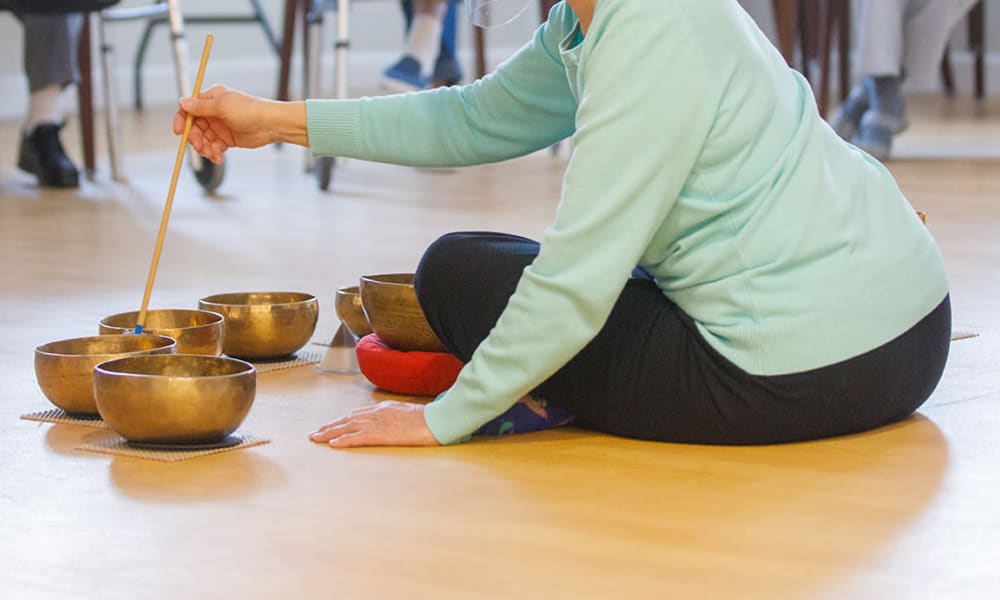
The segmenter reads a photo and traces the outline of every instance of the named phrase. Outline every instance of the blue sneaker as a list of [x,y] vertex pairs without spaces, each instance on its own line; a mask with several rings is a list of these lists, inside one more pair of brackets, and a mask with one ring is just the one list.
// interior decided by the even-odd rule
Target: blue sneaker
[[852,141],[855,145],[880,161],[885,161],[889,159],[891,154],[894,136],[905,130],[909,123],[905,115],[897,116],[879,112],[870,109],[865,114],[861,121],[859,129]]
[[450,56],[439,55],[436,61],[432,78],[433,82],[433,86],[449,86],[456,85],[461,82],[463,75],[461,68],[458,62],[454,57]]
[[383,71],[383,76],[380,83],[383,88],[389,91],[398,93],[419,90],[427,87],[428,82],[421,74],[421,68],[419,62],[414,58],[408,55],[402,57],[398,62]]
[[862,118],[869,109],[869,103],[866,90],[860,85],[853,89],[849,96],[840,106],[829,123],[839,137],[850,142],[859,129]]

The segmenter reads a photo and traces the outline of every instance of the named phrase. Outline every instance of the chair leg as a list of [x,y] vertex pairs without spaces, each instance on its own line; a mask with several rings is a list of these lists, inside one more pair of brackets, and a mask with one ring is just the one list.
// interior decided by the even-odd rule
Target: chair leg
[[485,43],[485,35],[483,29],[479,27],[474,27],[474,42],[476,54],[476,68],[477,78],[481,78],[485,76],[487,71]]
[[799,0],[799,14],[800,50],[802,62],[802,72],[810,83],[814,83],[813,61],[819,57],[822,34],[821,29],[822,20],[820,13],[826,0]]
[[842,102],[847,100],[851,90],[851,53],[852,13],[850,0],[837,0],[838,5],[838,32],[839,36],[838,57],[840,72],[840,94],[838,99]]
[[985,50],[984,7],[984,2],[980,0],[971,10],[969,16],[969,36],[970,46],[975,58],[974,74],[975,78],[975,98],[982,101],[985,97],[985,62],[984,58]]
[[87,178],[92,180],[96,171],[96,161],[94,125],[91,35],[91,22],[89,13],[85,12],[79,40],[78,57],[78,66],[81,78],[77,88],[79,108],[79,114],[81,122],[81,136],[84,171]]
[[798,0],[772,0],[772,5],[777,31],[779,49],[786,62],[791,66],[794,62],[794,57],[796,41],[796,33],[798,21]]
[[819,91],[817,96],[818,109],[821,116],[825,116],[827,112],[830,89],[830,80],[832,45],[832,30],[837,24],[836,20],[837,12],[833,10],[832,3],[836,0],[824,0],[818,8],[818,22],[824,24],[820,33],[819,51],[820,69],[820,76]]
[[280,64],[276,100],[286,101],[290,99],[289,89],[291,61],[294,45],[296,22],[301,4],[301,0],[285,0],[284,8],[283,29],[279,53]]
[[940,70],[943,88],[946,96],[951,97],[955,95],[955,86],[952,66],[951,62],[950,49],[946,46],[942,59]]

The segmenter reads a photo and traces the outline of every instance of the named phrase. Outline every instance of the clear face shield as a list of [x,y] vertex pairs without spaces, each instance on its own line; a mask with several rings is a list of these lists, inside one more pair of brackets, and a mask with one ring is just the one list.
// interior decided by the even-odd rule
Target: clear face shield
[[525,12],[531,0],[465,0],[470,22],[474,25],[483,28],[494,28],[506,25]]

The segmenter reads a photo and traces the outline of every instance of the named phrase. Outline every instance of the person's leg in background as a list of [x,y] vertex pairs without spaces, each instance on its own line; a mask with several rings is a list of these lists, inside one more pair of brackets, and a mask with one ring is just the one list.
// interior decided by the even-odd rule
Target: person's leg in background
[[457,24],[458,2],[450,0],[447,5],[442,24],[442,31],[439,50],[432,73],[431,82],[432,86],[443,86],[456,85],[462,80],[463,74],[456,55],[457,43]]
[[60,106],[61,93],[68,85],[77,81],[77,47],[82,20],[82,14],[24,14],[19,16],[23,24],[24,34],[24,67],[30,90],[28,113],[25,120],[19,151],[18,168],[36,176],[40,185],[51,187],[77,187],[79,183],[79,172],[67,155],[58,137],[65,118]]
[[[830,123],[838,134],[880,159],[888,159],[892,137],[906,128],[905,103],[901,92],[904,51],[904,27],[906,15],[914,4],[913,0],[861,0],[857,16],[858,30],[858,67],[862,80],[839,109]],[[915,0],[921,4],[931,0]]]
[[894,137],[908,126],[905,99],[902,90],[904,80],[919,87],[929,86],[936,75],[947,39],[958,20],[967,12],[975,0],[862,0],[858,16],[858,61],[862,81],[853,91],[830,122],[838,134],[881,160],[889,158]]
[[383,72],[382,86],[391,91],[410,91],[424,88],[433,83],[453,84],[461,80],[461,73],[454,56],[456,28],[456,14],[454,5],[446,0],[403,0],[401,4],[406,20],[406,39],[402,55],[399,60]]

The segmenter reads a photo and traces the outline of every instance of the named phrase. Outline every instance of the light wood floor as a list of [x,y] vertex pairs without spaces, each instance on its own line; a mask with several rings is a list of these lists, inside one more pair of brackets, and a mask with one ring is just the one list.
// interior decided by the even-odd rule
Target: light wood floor
[[[955,343],[944,380],[919,415],[897,426],[846,438],[776,447],[724,448],[631,442],[572,429],[437,449],[377,449],[337,452],[307,442],[310,429],[348,409],[384,398],[359,376],[325,375],[307,367],[260,375],[257,400],[242,430],[273,440],[263,447],[172,464],[78,452],[75,446],[112,435],[101,430],[18,420],[20,415],[48,407],[33,378],[32,350],[43,342],[94,333],[100,317],[138,308],[175,149],[164,112],[127,117],[129,185],[111,184],[104,170],[79,192],[42,192],[14,168],[17,124],[0,124],[0,591],[1,598],[502,598],[996,598],[1000,577],[1000,284],[996,271],[1000,253],[1000,106],[981,113],[966,103],[918,102],[913,131],[900,140],[900,159],[891,168],[940,243],[951,273],[956,327],[982,336]],[[323,302],[318,337],[334,331],[333,292],[362,274],[412,270],[423,248],[438,235],[454,229],[496,229],[538,237],[553,212],[566,157],[542,153],[502,165],[442,173],[354,162],[337,169],[333,194],[323,194],[302,171],[303,153],[289,148],[232,153],[221,197],[205,198],[188,172],[182,179],[152,301],[153,307],[193,307],[203,294],[254,289],[292,289],[317,293]]]

